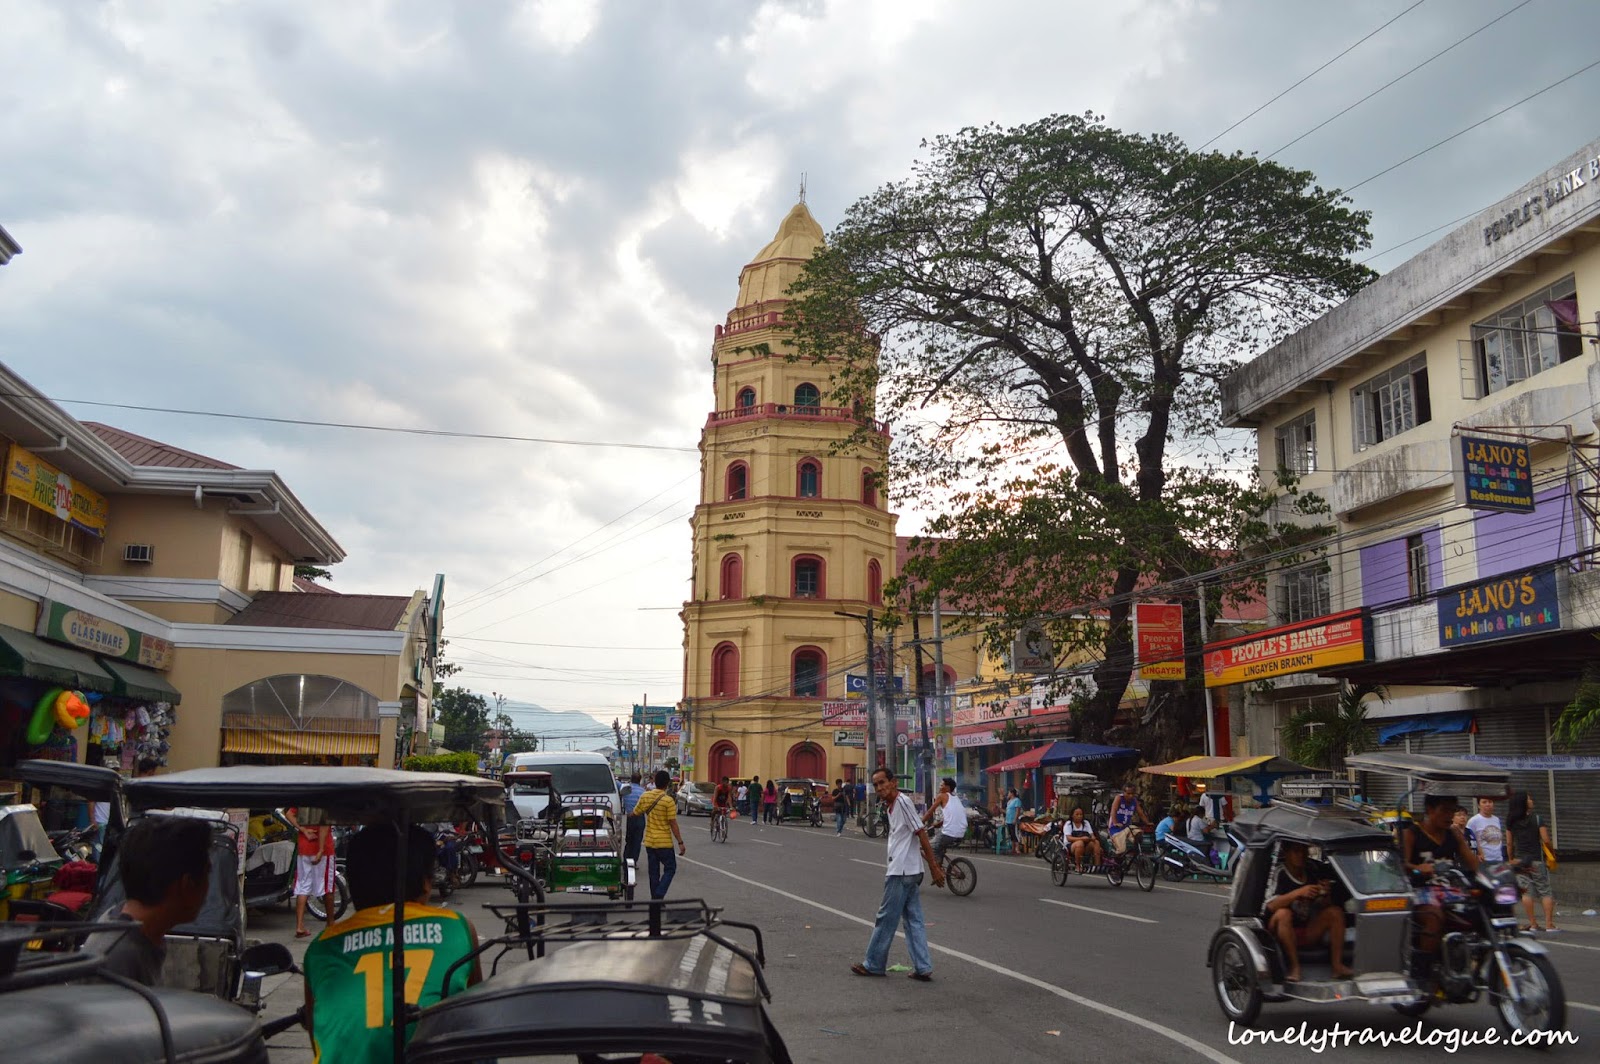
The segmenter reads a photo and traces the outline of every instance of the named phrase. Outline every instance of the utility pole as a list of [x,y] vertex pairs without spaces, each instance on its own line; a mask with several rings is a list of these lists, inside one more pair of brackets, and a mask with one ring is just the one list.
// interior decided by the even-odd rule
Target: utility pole
[[934,688],[940,733],[946,742],[952,741],[950,709],[944,689],[941,612],[939,596],[935,595],[932,604],[933,641],[934,645]]
[[[898,722],[898,709],[894,682],[897,675],[895,637],[895,628],[889,627],[886,637],[886,673],[884,681],[888,696],[887,733],[892,739],[886,739],[886,745],[897,746]],[[891,749],[888,756],[891,767],[897,750]]]
[[[1216,756],[1217,744],[1216,740],[1214,700],[1211,686],[1204,686],[1206,717],[1206,756]],[[1198,582],[1197,587],[1197,595],[1202,663],[1204,659],[1204,647],[1208,639],[1208,627],[1206,587],[1204,582]]]
[[865,616],[866,641],[867,713],[865,759],[870,791],[871,775],[877,767],[877,726],[878,722],[875,662],[876,657],[874,612],[869,609]]
[[933,801],[934,787],[933,756],[929,719],[928,696],[923,644],[920,632],[920,622],[918,612],[912,611],[913,645],[915,649],[914,680],[915,699],[921,730],[919,765],[925,802],[931,807]]

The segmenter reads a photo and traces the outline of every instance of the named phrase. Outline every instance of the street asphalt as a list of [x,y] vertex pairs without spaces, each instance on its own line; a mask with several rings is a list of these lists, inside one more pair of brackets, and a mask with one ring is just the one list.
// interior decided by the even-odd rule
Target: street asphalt
[[[841,839],[829,827],[765,826],[736,821],[727,844],[712,844],[704,820],[686,820],[688,853],[680,862],[671,897],[705,899],[734,918],[758,923],[765,934],[772,1017],[796,1061],[949,1062],[1057,1062],[1063,1059],[1278,1064],[1287,1059],[1367,1062],[1396,1051],[1413,1058],[1503,1060],[1512,1050],[1475,1044],[1449,1053],[1442,1039],[1474,1037],[1496,1026],[1488,1003],[1436,1009],[1419,1022],[1362,1002],[1331,1005],[1267,1004],[1254,1030],[1314,1034],[1333,1028],[1398,1034],[1416,1026],[1434,1045],[1328,1047],[1322,1054],[1303,1044],[1241,1044],[1218,1009],[1205,968],[1205,950],[1219,917],[1223,890],[1199,883],[1159,884],[1146,895],[1130,880],[1116,889],[1102,878],[1070,878],[1065,888],[1054,885],[1044,863],[1033,858],[968,852],[979,868],[975,893],[962,899],[924,884],[923,897],[935,964],[934,981],[924,985],[895,972],[885,978],[854,977],[848,968],[861,959],[882,888],[886,844],[849,829]],[[1600,920],[1572,915],[1566,935],[1547,939],[1568,998],[1568,1027],[1579,1041],[1549,1050],[1549,1060],[1593,1060],[1600,1041],[1600,929]],[[480,879],[479,885],[449,898],[484,929],[495,926],[480,906],[511,897],[498,879]],[[286,942],[299,957],[291,914],[270,911],[251,915],[250,937]],[[285,1015],[300,1003],[298,977],[270,979],[266,1016]],[[308,1039],[299,1028],[274,1040],[272,1061],[302,1064],[310,1059]],[[891,952],[891,965],[909,964],[902,941]]]

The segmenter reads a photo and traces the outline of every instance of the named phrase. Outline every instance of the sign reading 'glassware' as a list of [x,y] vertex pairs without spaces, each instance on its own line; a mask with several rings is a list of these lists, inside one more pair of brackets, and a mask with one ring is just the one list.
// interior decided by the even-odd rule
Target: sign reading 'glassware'
[[1441,646],[1458,646],[1528,635],[1561,628],[1558,575],[1552,565],[1535,570],[1502,575],[1461,587],[1436,599]]
[[73,608],[63,603],[48,600],[41,604],[36,634],[45,639],[68,644],[110,658],[120,659],[158,670],[170,669],[173,662],[173,644],[169,641]]

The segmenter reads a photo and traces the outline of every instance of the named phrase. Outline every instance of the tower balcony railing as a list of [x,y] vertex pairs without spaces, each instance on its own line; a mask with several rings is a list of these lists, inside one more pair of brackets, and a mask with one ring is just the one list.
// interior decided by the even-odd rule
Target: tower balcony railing
[[887,433],[888,427],[886,422],[863,417],[850,408],[768,403],[736,407],[728,410],[715,411],[708,415],[707,426],[731,422],[761,418],[777,418],[834,421],[858,423],[878,433]]
[[783,322],[782,313],[774,311],[749,316],[715,327],[714,338],[717,339],[763,328],[777,327]]

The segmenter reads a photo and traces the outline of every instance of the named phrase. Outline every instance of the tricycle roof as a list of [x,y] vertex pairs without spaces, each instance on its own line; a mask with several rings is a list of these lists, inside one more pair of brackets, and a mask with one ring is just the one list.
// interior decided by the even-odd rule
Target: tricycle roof
[[1511,779],[1511,771],[1473,760],[1432,755],[1397,752],[1377,752],[1350,756],[1345,760],[1348,767],[1382,775],[1410,777],[1418,783],[1414,789],[1430,795],[1451,795],[1460,794],[1504,796],[1508,792]]
[[753,967],[744,957],[705,936],[670,939],[574,942],[538,961],[494,977],[466,993],[445,1000],[424,1012],[406,1056],[413,1064],[443,1064],[512,1055],[630,1053],[649,1051],[671,1058],[679,1054],[743,1061],[788,1061],[782,1042],[767,1024]]
[[110,801],[121,788],[123,781],[119,773],[105,766],[80,764],[69,762],[35,759],[20,762],[15,766],[16,777],[31,785],[40,787],[53,786],[95,801]]
[[1276,841],[1286,839],[1346,849],[1385,848],[1394,846],[1394,838],[1390,832],[1346,811],[1325,807],[1296,806],[1286,803],[1276,803],[1254,816],[1234,820],[1234,829],[1253,850],[1266,848]]
[[262,808],[282,805],[320,808],[334,821],[359,822],[391,820],[407,814],[413,822],[443,821],[501,812],[504,804],[503,786],[474,776],[358,767],[286,766],[236,766],[190,770],[132,780],[124,784],[124,793],[133,807],[146,809],[182,806],[221,808]]

